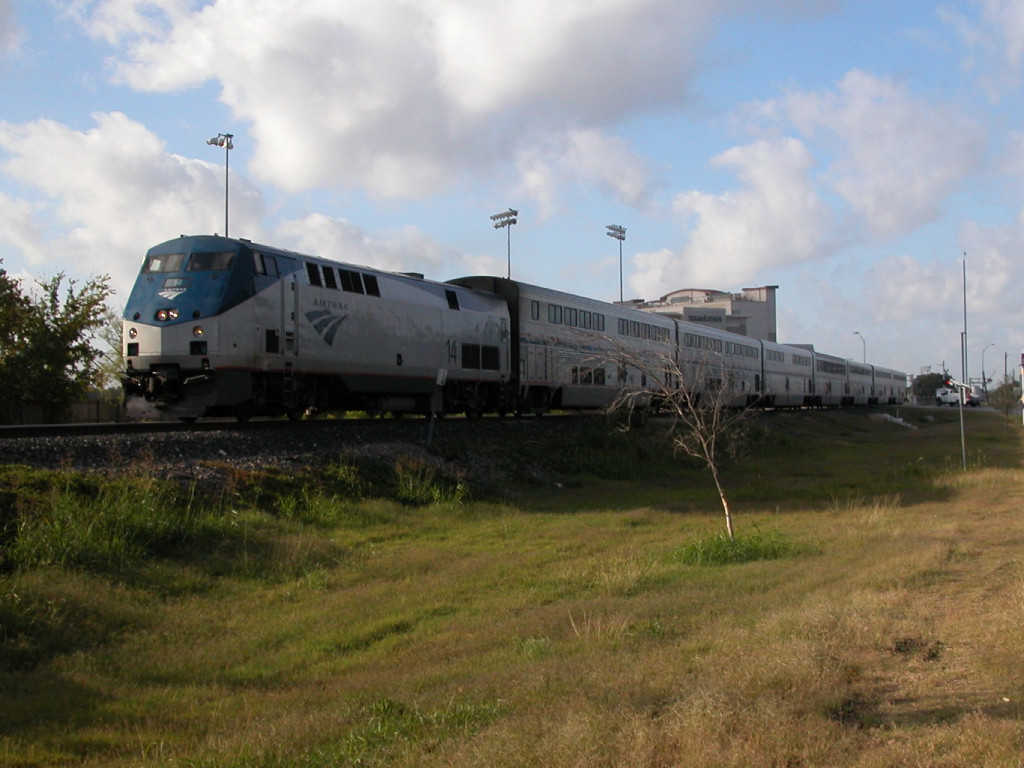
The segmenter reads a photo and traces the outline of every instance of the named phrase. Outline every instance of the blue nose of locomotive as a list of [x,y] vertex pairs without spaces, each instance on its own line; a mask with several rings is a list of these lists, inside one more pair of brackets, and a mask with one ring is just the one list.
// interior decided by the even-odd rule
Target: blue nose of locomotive
[[125,319],[146,324],[169,325],[217,315],[252,295],[253,275],[251,258],[244,258],[246,248],[240,241],[216,236],[192,236],[166,242],[150,249],[126,305]]

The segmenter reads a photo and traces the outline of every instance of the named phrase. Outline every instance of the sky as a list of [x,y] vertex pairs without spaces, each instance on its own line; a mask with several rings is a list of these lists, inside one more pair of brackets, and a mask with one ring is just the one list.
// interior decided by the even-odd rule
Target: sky
[[[228,188],[228,234],[311,254],[443,280],[470,274],[495,274],[613,302],[619,298],[619,242],[606,236],[609,223],[626,227],[621,264],[625,298],[655,299],[682,287],[730,290],[777,284],[779,340],[914,373],[946,367],[960,378],[966,304],[968,378],[1014,373],[1024,344],[1024,268],[1024,4],[1016,0],[504,0],[41,0],[0,0],[0,267],[29,283],[63,272],[76,281],[109,274],[115,306],[123,306],[147,248],[182,234],[225,233],[225,174]],[[489,216],[513,208],[520,212],[515,226],[495,230]],[[232,133],[233,150],[206,143]]]

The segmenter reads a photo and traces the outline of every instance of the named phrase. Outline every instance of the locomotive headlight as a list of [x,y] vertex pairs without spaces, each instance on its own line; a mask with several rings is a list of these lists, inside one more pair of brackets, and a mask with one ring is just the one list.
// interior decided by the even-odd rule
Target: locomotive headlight
[[178,315],[178,310],[172,308],[170,309],[161,309],[156,312],[155,319],[160,322],[177,319]]
[[193,336],[200,337],[204,335],[204,330],[202,326],[196,325],[192,330]]
[[134,327],[132,327],[128,330],[128,334],[129,338],[133,339],[137,338],[138,334],[138,330]]
[[168,315],[170,319],[177,319],[179,315],[178,310],[172,308],[168,310]]

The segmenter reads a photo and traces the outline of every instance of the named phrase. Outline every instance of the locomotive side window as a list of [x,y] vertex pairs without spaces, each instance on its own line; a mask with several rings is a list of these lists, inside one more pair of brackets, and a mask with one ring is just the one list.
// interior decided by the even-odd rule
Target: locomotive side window
[[279,276],[277,261],[274,256],[257,252],[254,252],[254,266],[256,274],[261,275],[266,275],[271,277],[275,277]]
[[194,253],[189,261],[187,268],[188,271],[224,271],[230,269],[233,263],[234,256],[234,252],[219,252],[215,253]]
[[535,320],[539,320],[540,314],[540,303],[536,300],[531,300],[531,319]]
[[319,267],[317,264],[310,262],[306,262],[306,267],[310,285],[318,286],[322,286],[322,284]]
[[465,369],[479,370],[481,366],[481,352],[480,345],[474,344],[464,344],[462,346],[462,367]]
[[339,288],[338,283],[336,279],[334,270],[331,266],[323,265],[323,276],[326,287],[336,290]]
[[474,370],[500,370],[500,349],[496,346],[469,344],[463,343],[462,348],[462,368]]
[[452,290],[445,290],[446,297],[449,308],[455,310],[459,310],[459,305],[458,296],[456,292]]
[[500,352],[497,346],[485,345],[481,347],[481,367],[485,370],[492,370],[496,371],[500,370]]
[[280,354],[280,341],[278,331],[275,329],[266,329],[265,334],[265,351],[269,354]]
[[149,273],[162,273],[180,271],[186,254],[180,253],[173,254],[163,254],[148,256],[142,272]]
[[375,275],[364,274],[363,278],[366,294],[371,296],[380,297],[380,293],[377,279]]
[[360,273],[349,270],[338,269],[342,290],[355,293],[364,293],[363,286]]

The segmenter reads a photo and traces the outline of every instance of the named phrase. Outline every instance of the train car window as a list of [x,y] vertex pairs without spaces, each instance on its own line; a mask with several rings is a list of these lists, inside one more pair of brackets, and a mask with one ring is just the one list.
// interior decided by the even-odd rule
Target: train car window
[[579,314],[580,322],[580,326],[585,329],[590,329],[592,326],[592,313],[588,311],[581,310]]
[[548,321],[555,324],[562,324],[562,307],[557,305],[548,305]]
[[640,325],[639,321],[629,321],[629,335],[636,338],[640,337]]
[[173,254],[160,254],[147,257],[146,262],[143,268],[143,273],[163,273],[180,271],[185,257],[185,253],[177,253]]
[[380,292],[376,275],[364,274],[363,278],[366,294],[371,296],[380,297]]
[[574,327],[578,326],[578,309],[567,307],[564,310],[565,324]]
[[234,256],[234,252],[219,252],[215,253],[194,253],[190,259],[187,268],[188,271],[224,271],[229,269],[233,263]]
[[481,368],[484,370],[500,370],[500,349],[496,346],[485,345],[481,347]]
[[449,308],[453,310],[460,310],[458,295],[455,291],[451,290],[445,290],[446,297]]
[[319,268],[317,264],[310,262],[306,262],[306,267],[310,285],[318,286],[322,285]]
[[627,336],[629,335],[629,321],[620,317],[618,320],[618,332],[620,335]]
[[536,300],[531,300],[531,319],[535,320],[539,320],[540,314],[540,303]]
[[605,329],[605,318],[603,314],[595,314],[594,319],[594,329],[603,332]]
[[324,282],[327,288],[338,290],[339,286],[335,276],[334,268],[325,264],[322,268],[323,272]]
[[594,370],[593,379],[593,383],[596,385],[605,385],[606,381],[606,373],[604,368],[598,368]]
[[463,343],[462,348],[462,369],[468,369],[477,370],[481,368],[481,350],[480,345]]

